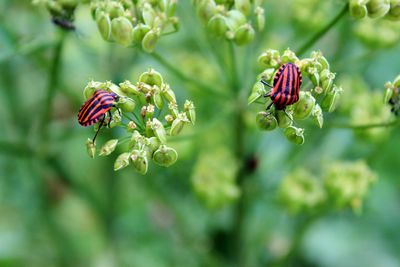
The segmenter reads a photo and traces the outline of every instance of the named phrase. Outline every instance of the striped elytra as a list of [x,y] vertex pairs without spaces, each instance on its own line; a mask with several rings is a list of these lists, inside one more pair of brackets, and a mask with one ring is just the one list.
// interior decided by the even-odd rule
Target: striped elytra
[[83,126],[88,126],[92,125],[97,122],[105,116],[105,113],[109,111],[113,106],[118,97],[115,93],[104,91],[106,90],[97,90],[81,107],[78,113],[78,122]]
[[283,110],[286,106],[291,105],[295,103],[299,100],[299,95],[300,89],[302,82],[302,77],[301,73],[299,69],[294,63],[288,63],[281,66],[276,74],[275,73],[272,90],[269,95],[271,99],[277,110]]

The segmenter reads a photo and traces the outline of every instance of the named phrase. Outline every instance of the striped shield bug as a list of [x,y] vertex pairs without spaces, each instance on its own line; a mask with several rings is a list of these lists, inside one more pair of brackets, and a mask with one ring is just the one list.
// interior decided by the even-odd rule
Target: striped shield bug
[[267,107],[267,111],[273,104],[277,110],[285,110],[285,106],[291,105],[295,103],[299,100],[299,95],[300,89],[302,82],[302,77],[301,73],[299,69],[295,64],[291,63],[286,63],[280,67],[278,71],[274,77],[273,86],[272,86],[262,79],[261,81],[264,85],[273,89],[271,91],[264,95],[264,97],[271,97],[272,103]]
[[[110,119],[108,125],[108,127],[112,118],[112,115],[110,111],[112,107],[115,107],[115,102],[119,100],[119,96],[114,93],[103,90],[97,90],[93,95],[93,96],[86,100],[86,101],[81,107],[78,113],[78,122],[83,126],[89,126],[94,124],[101,120],[100,124],[96,133],[93,139],[93,144],[97,136],[97,135],[103,124],[107,113],[108,113]],[[120,111],[117,107],[117,109],[120,114]]]

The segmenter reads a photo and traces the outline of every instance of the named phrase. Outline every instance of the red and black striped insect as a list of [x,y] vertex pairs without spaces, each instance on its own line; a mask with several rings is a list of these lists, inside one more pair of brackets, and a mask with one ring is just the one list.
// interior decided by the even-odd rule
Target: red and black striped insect
[[272,103],[267,107],[267,111],[273,104],[277,110],[285,110],[285,106],[291,105],[295,103],[299,100],[299,95],[300,89],[302,82],[302,77],[301,73],[299,69],[295,64],[291,63],[286,63],[280,67],[278,71],[274,76],[273,87],[265,81],[261,79],[261,83],[273,89],[271,91],[264,95],[264,97],[271,97]]
[[[103,90],[97,90],[81,107],[78,113],[78,122],[83,126],[88,126],[92,125],[97,122],[101,119],[101,122],[97,131],[93,139],[93,143],[94,142],[99,131],[103,124],[106,117],[106,113],[108,113],[110,119],[108,125],[108,127],[112,118],[112,115],[110,111],[112,107],[115,107],[115,102],[119,100],[119,96],[114,93]],[[118,108],[116,109],[120,112]]]

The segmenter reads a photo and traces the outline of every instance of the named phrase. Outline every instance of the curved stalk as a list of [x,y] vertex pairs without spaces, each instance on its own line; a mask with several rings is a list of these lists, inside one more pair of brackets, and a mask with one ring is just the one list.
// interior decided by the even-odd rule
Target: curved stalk
[[334,26],[339,22],[342,17],[348,12],[349,7],[349,3],[347,3],[337,15],[324,27],[320,30],[313,36],[304,44],[299,48],[296,54],[299,56],[303,55],[306,51],[310,48],[322,37]]

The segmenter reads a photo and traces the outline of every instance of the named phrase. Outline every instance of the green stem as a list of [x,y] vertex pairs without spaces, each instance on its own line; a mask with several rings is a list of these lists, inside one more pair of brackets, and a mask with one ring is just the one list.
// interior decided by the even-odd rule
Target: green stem
[[219,91],[218,91],[213,87],[201,81],[191,77],[182,72],[179,68],[177,68],[172,64],[170,63],[160,55],[154,52],[149,54],[150,56],[166,68],[177,77],[183,81],[186,82],[190,83],[198,87],[199,92],[207,93],[213,95],[221,97],[227,97],[227,95]]
[[297,57],[302,55],[310,48],[322,37],[334,26],[339,22],[342,17],[347,13],[349,8],[349,4],[347,3],[337,15],[333,18],[331,22],[330,22],[313,36],[302,46],[298,49],[297,53]]
[[39,129],[40,133],[40,139],[42,143],[47,142],[48,138],[48,127],[52,111],[52,105],[59,79],[62,53],[65,40],[67,34],[63,31],[59,31],[60,36],[54,48],[53,59],[50,66],[49,71],[48,83],[46,93],[46,95],[43,106],[43,111]]
[[338,123],[336,124],[334,123],[332,124],[326,126],[332,128],[348,129],[359,130],[363,130],[372,128],[387,127],[393,127],[398,125],[399,123],[400,125],[400,120],[398,119],[388,122],[373,123],[360,125],[348,124],[343,124]]

